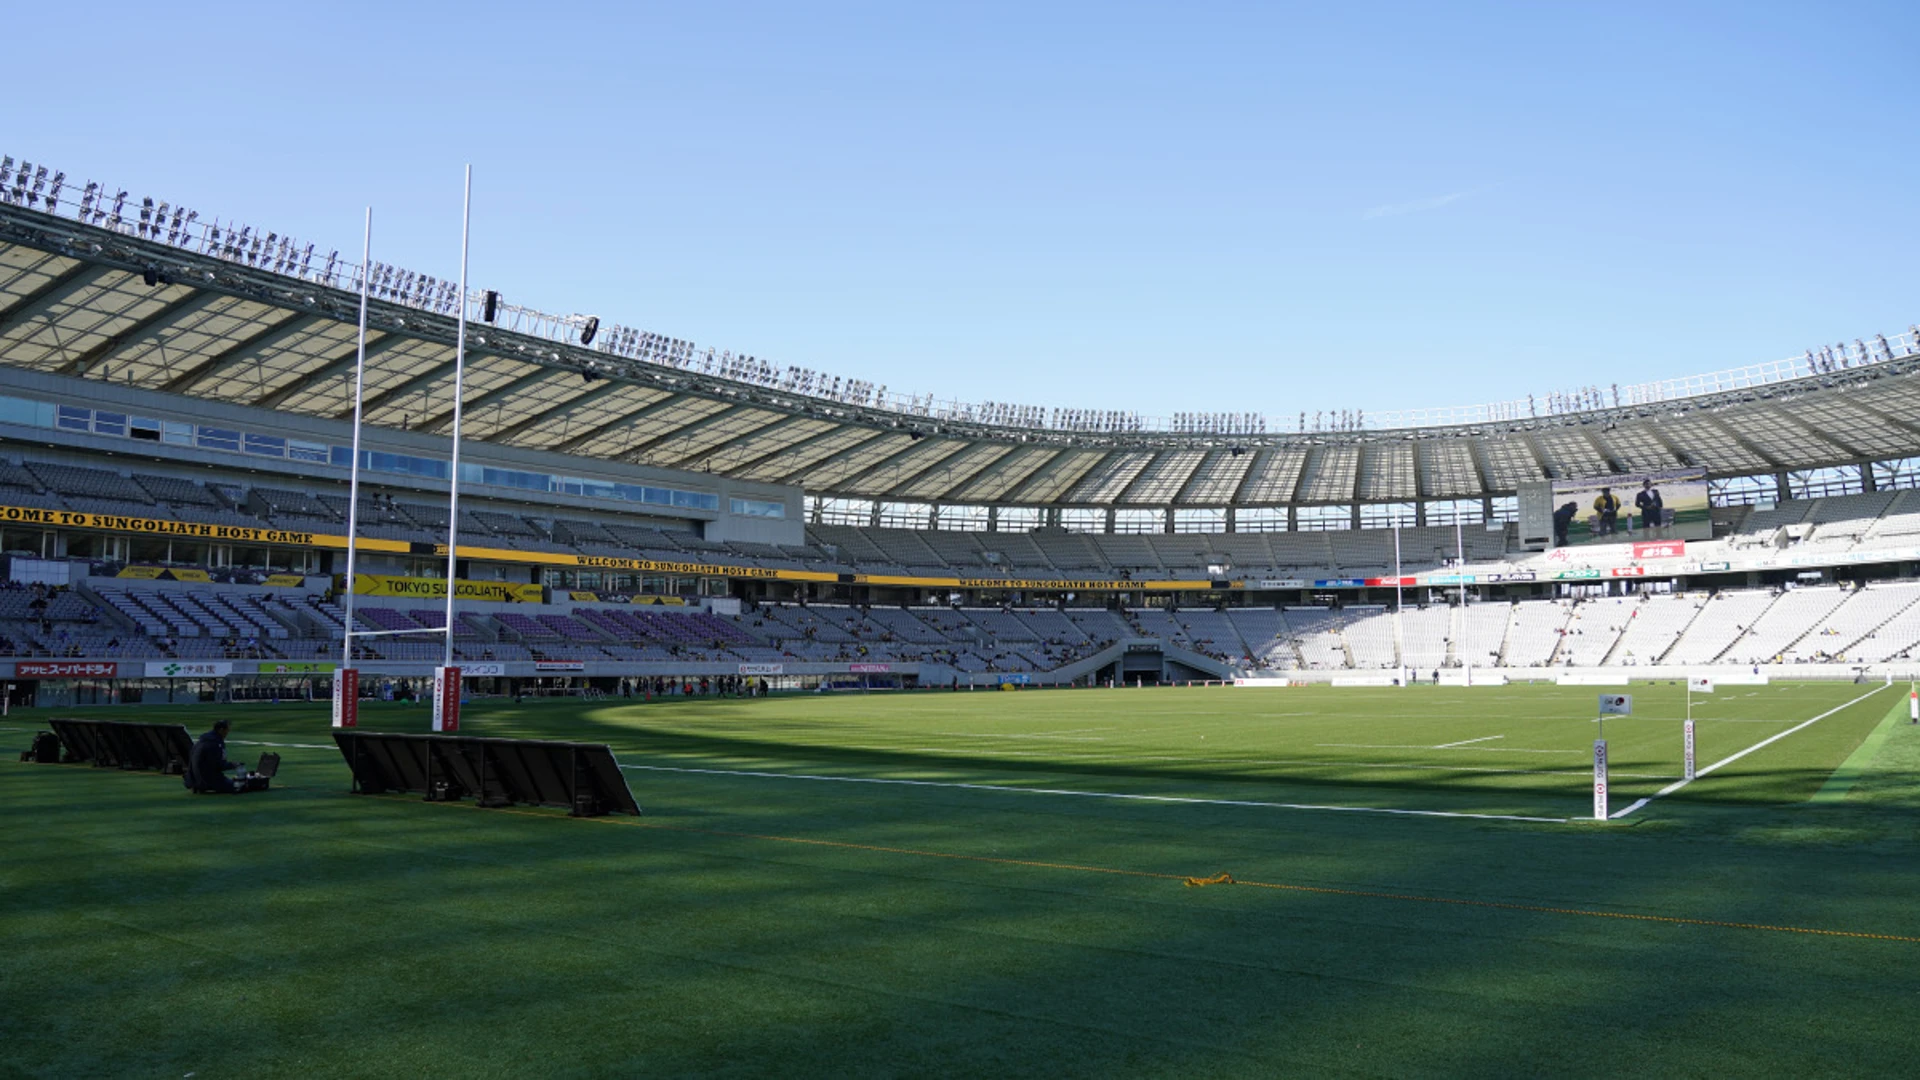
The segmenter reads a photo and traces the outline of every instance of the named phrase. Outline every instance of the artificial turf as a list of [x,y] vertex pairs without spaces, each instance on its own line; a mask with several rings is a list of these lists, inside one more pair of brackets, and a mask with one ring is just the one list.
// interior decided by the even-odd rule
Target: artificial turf
[[[1548,687],[930,693],[654,703],[476,703],[469,732],[607,741],[622,759],[646,817],[597,819],[352,794],[321,708],[287,704],[114,711],[113,716],[204,725],[231,715],[236,758],[256,752],[241,740],[288,744],[274,791],[236,798],[189,798],[173,777],[13,762],[38,717],[18,712],[0,728],[0,802],[9,850],[0,860],[0,1075],[1190,1075],[1197,1070],[1319,1075],[1908,1075],[1919,1042],[1910,1019],[1920,988],[1918,729],[1904,723],[1906,687],[1774,684],[1695,699],[1703,767],[1832,709],[1830,715],[1608,825],[1585,823],[1594,692]],[[1607,723],[1618,807],[1677,778],[1682,687],[1635,684],[1636,718]],[[424,708],[371,706],[366,727],[424,730]],[[1186,885],[1224,871],[1240,884]]]

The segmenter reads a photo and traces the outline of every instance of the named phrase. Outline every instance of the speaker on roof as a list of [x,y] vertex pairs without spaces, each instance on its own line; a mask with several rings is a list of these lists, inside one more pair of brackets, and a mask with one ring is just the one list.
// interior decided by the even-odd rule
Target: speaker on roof
[[493,290],[488,290],[484,292],[483,309],[483,320],[490,324],[495,322],[500,296],[498,292]]
[[585,324],[581,332],[580,345],[585,346],[590,345],[596,334],[599,326],[599,317],[590,317]]

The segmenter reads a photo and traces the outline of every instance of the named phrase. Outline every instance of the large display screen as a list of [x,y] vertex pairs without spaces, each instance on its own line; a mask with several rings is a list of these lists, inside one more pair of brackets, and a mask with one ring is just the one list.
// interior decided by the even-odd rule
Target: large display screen
[[1548,494],[1553,547],[1669,540],[1706,540],[1712,537],[1706,470],[1698,468],[1646,474],[1625,474],[1598,478],[1553,480]]

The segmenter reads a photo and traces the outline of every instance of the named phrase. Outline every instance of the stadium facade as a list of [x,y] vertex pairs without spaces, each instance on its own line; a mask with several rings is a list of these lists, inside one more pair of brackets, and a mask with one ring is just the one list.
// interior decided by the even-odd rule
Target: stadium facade
[[[1736,665],[1823,674],[1900,664],[1920,639],[1920,477],[1920,330],[1856,339],[1773,364],[1640,386],[1608,386],[1420,414],[1187,414],[1170,417],[923,398],[578,316],[556,317],[506,304],[419,274],[373,266],[357,582],[343,580],[359,268],[290,240],[6,162],[0,180],[0,528],[10,587],[0,593],[0,668],[48,702],[304,691],[339,659],[340,589],[354,587],[364,629],[416,629],[442,621],[455,318],[471,319],[461,463],[456,650],[494,688],[533,678],[595,681],[747,675],[867,683],[1046,682],[1378,673]],[[1562,481],[1666,474],[1703,471],[1712,499],[1701,534],[1680,540],[1627,514],[1616,543],[1554,548],[1523,511],[1530,492]],[[364,668],[392,680],[424,677],[440,649],[424,639],[368,638]]]

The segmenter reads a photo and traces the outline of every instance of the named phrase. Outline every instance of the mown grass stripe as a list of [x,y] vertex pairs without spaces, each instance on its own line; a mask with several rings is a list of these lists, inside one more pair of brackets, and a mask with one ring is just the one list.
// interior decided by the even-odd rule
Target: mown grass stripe
[[[1517,903],[1513,902],[1250,880],[1235,877],[1232,884],[1269,890],[1592,918],[1763,932],[1920,944],[1920,936],[1745,922],[1739,921]],[[612,817],[562,818],[555,813],[501,808],[490,812],[554,820],[564,820],[670,832],[933,859],[1179,882],[1185,885],[1194,875],[1073,863],[1020,859],[824,839],[674,825]],[[450,809],[464,804],[434,803]]]

